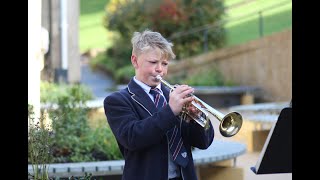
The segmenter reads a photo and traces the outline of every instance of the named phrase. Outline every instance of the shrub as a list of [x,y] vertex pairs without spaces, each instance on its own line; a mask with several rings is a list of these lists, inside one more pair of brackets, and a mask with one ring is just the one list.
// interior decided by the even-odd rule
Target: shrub
[[236,85],[231,81],[227,81],[224,77],[220,70],[216,67],[215,66],[210,69],[205,70],[195,73],[189,73],[186,71],[177,75],[171,76],[168,79],[168,81],[173,82],[180,84],[187,84],[191,86],[231,86]]
[[190,1],[188,0],[163,0],[159,1],[153,0],[132,0],[130,1],[114,0],[107,3],[104,25],[108,29],[119,33],[121,38],[120,42],[124,42],[128,45],[121,43],[117,40],[114,46],[116,49],[120,50],[128,46],[133,32],[142,30],[148,28],[159,32],[168,38],[172,38],[174,41],[175,46],[173,47],[178,59],[183,58],[182,54],[186,54],[187,56],[194,55],[202,51],[201,46],[203,43],[204,38],[203,33],[196,32],[192,33],[187,36],[180,36],[177,32],[187,31],[193,28],[202,26],[203,27],[209,24],[216,24],[207,35],[208,45],[210,47],[220,47],[225,43],[226,37],[223,24],[215,23],[220,20],[225,13],[224,10],[224,4],[222,0],[211,1],[203,0]]
[[125,66],[119,69],[115,74],[115,78],[116,82],[124,84],[125,83],[129,82],[130,79],[135,75],[135,71],[134,67],[130,64],[130,65]]
[[35,121],[33,106],[28,104],[28,117],[29,121],[28,130],[28,162],[32,164],[33,171],[32,175],[29,171],[29,176],[37,180],[45,180],[49,179],[48,172],[48,167],[47,163],[49,163],[50,162],[52,158],[50,150],[51,148],[51,139],[50,135],[51,135],[50,127],[46,126],[42,126],[43,118],[39,118],[39,121]]
[[[92,98],[92,94],[85,86],[76,84],[72,85],[64,85],[46,83],[45,90],[52,93],[52,101],[54,101],[58,108],[54,108],[47,110],[52,120],[52,133],[51,142],[52,144],[51,149],[52,157],[51,162],[58,163],[75,162],[96,161],[114,159],[121,159],[122,157],[118,148],[114,137],[107,123],[106,119],[102,120],[102,124],[95,128],[91,128],[89,125],[89,113],[90,109],[85,105],[88,100]],[[50,98],[46,98],[49,104]],[[44,89],[40,90],[44,92]]]
[[115,138],[108,124],[107,122],[106,124],[106,119],[98,119],[97,122],[97,126],[90,135],[90,139],[92,139],[94,143],[93,145],[94,149],[92,153],[95,158],[95,159],[104,160],[116,160],[123,159],[123,157],[119,149]]
[[[59,83],[61,84],[46,82],[48,81],[41,81],[40,86],[40,99],[41,103],[56,103],[63,97],[67,97],[71,95],[75,95],[74,98],[77,98],[76,102],[77,101],[80,103],[93,99],[93,97],[92,93],[88,87],[80,84],[71,84]],[[70,97],[70,100],[72,100],[72,97]],[[76,93],[77,94],[72,94],[72,93]]]
[[[208,50],[222,47],[225,43],[226,35],[223,24],[216,23],[216,25],[207,32],[206,36],[204,36],[204,31],[191,33],[186,36],[179,34],[179,32],[184,32],[196,27],[205,27],[209,24],[213,24],[219,21],[224,14],[224,6],[222,0],[211,1],[201,0],[192,1],[186,0],[164,0],[160,1],[154,0],[132,0],[128,1],[116,0],[111,0],[106,7],[106,13],[104,21],[104,26],[109,30],[116,32],[117,36],[113,40],[114,44],[111,48],[107,49],[106,59],[111,59],[112,63],[110,65],[115,71],[123,67],[131,64],[130,60],[131,50],[131,37],[134,31],[141,31],[147,28],[159,32],[165,37],[174,43],[173,49],[176,55],[177,60],[204,52],[203,51],[204,42],[206,39]],[[121,73],[117,73],[120,80],[125,79],[127,74]]]
[[219,71],[215,70],[208,70],[196,74],[196,75],[189,76],[185,79],[183,80],[184,84],[187,84],[193,86],[223,86],[224,84],[224,79],[222,75]]
[[54,138],[53,139],[53,146],[54,162],[72,162],[91,161],[95,159],[91,155],[90,151],[91,151],[90,141],[88,141],[88,134],[90,134],[90,129],[87,123],[87,119],[88,109],[85,104],[88,99],[89,99],[90,95],[83,91],[82,86],[74,85],[67,89],[68,92],[67,95],[63,94],[57,98],[57,109],[52,109],[48,112],[53,120],[52,125]]

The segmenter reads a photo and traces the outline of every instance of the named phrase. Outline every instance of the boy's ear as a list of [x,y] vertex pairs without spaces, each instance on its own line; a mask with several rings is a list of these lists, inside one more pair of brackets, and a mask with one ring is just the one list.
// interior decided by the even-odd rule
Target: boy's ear
[[131,62],[133,66],[135,69],[138,68],[138,64],[137,61],[138,61],[137,57],[133,54],[131,56]]

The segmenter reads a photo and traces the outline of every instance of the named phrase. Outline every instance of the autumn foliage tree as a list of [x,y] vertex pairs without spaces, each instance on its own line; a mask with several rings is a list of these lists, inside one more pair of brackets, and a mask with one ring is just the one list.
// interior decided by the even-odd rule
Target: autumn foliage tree
[[[177,60],[187,57],[202,53],[205,41],[208,50],[219,48],[223,46],[225,42],[225,31],[222,24],[219,22],[224,14],[224,7],[223,0],[138,0],[110,0],[105,9],[104,25],[107,29],[117,33],[116,39],[113,40],[114,44],[112,47],[107,50],[107,56],[112,59],[116,60],[119,67],[130,64],[129,60],[131,52],[131,45],[130,40],[134,31],[141,31],[147,28],[151,30],[160,32],[165,37],[169,39],[174,45],[173,49],[177,56]],[[125,60],[125,63],[120,62]]]

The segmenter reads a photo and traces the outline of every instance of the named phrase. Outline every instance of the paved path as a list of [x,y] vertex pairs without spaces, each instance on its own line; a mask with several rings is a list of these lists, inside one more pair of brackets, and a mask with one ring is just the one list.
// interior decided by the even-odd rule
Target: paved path
[[81,64],[81,84],[88,86],[91,89],[94,96],[96,100],[99,99],[103,99],[111,93],[111,92],[107,90],[114,86],[115,83],[114,82],[111,77],[110,77],[106,75],[101,72],[93,72],[90,68],[88,64],[88,60],[86,57],[82,57]]

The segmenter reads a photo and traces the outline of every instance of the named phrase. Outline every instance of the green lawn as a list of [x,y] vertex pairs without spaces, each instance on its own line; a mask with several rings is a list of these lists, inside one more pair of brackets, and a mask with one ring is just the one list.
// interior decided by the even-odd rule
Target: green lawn
[[[253,0],[249,1],[243,0],[225,0],[225,6],[227,7],[243,2],[242,5],[227,10],[225,18],[230,19],[234,19],[242,16],[246,16],[246,14],[255,14],[239,20],[232,20],[225,24],[225,28],[227,32],[227,46],[242,43],[259,37],[259,14],[254,12],[261,10],[263,10],[271,6],[277,6],[272,10],[266,10],[262,12],[263,18],[263,34],[265,35],[291,28],[292,24],[292,1],[288,0]],[[91,48],[105,48],[110,47],[112,43],[110,40],[112,33],[106,30],[103,26],[104,7],[110,0],[80,0],[80,20],[79,24],[80,28],[79,31],[80,51],[83,52]],[[278,3],[285,3],[285,5],[277,7]]]
[[[227,46],[243,43],[247,41],[255,39],[260,37],[259,20],[259,14],[254,15],[238,21],[230,22],[226,24],[225,28],[227,32]],[[263,12],[262,15],[262,36],[269,35],[275,32],[279,32],[288,29],[292,28],[292,3],[291,6],[287,5],[283,6],[283,7]]]
[[80,3],[79,33],[80,51],[83,52],[91,48],[105,48],[111,45],[110,42],[109,38],[111,34],[111,33],[106,30],[103,26],[103,21],[104,11],[105,5],[110,1],[108,0],[81,0]]
[[[275,9],[277,11],[281,11],[290,7],[292,8],[292,1],[288,0],[252,0],[250,1],[241,1],[244,2],[240,5],[236,7],[228,9],[226,12],[226,17],[229,18],[237,17],[252,13],[258,11],[263,10],[270,7],[275,6],[274,10]],[[225,4],[226,8],[227,7],[231,5],[234,4],[226,3]],[[280,7],[280,4],[287,4],[285,7],[282,5]],[[236,1],[234,0],[226,0],[226,2],[231,1]],[[228,6],[226,4],[230,4]],[[239,3],[238,0],[237,3]]]
[[225,7],[229,7],[230,6],[238,3],[248,1],[246,0],[225,0],[224,3]]

